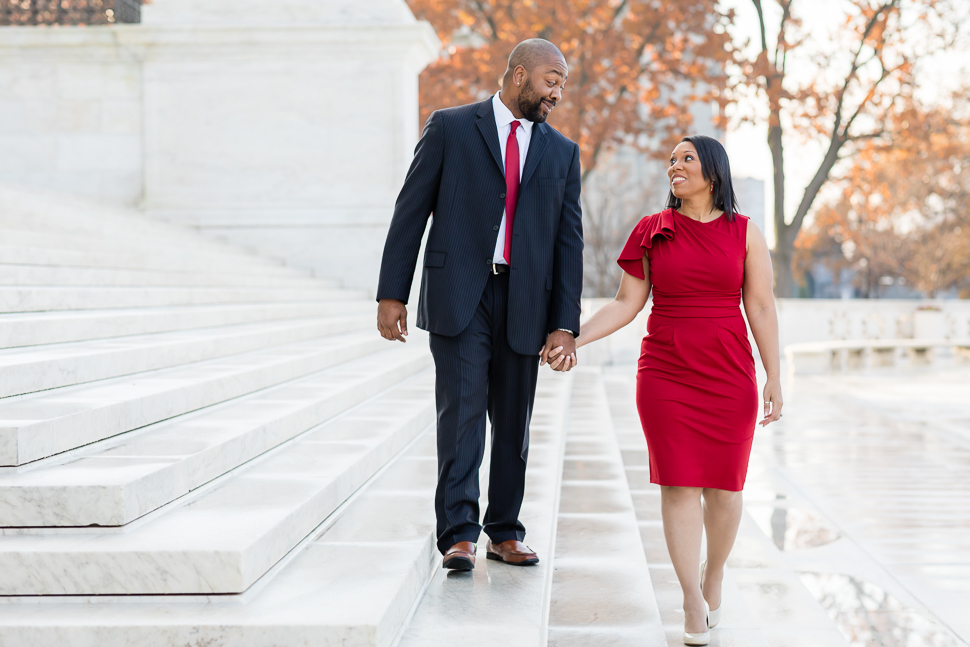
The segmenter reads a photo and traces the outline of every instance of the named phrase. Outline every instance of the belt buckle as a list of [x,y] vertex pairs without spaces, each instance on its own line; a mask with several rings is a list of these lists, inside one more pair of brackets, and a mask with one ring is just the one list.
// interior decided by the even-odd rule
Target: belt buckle
[[499,273],[497,269],[498,268],[498,264],[494,263],[492,263],[492,267],[493,275],[498,275]]

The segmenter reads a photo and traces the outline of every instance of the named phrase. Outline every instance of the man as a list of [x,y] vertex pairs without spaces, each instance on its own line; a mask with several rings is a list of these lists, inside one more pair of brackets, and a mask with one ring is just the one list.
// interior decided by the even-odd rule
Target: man
[[407,302],[419,249],[429,216],[434,215],[425,251],[417,325],[428,331],[436,370],[438,481],[436,494],[437,542],[446,569],[472,570],[480,532],[478,471],[484,454],[486,413],[492,424],[491,469],[484,529],[488,536],[487,557],[516,565],[537,564],[539,558],[522,542],[526,532],[518,517],[523,499],[530,423],[539,366],[554,351],[565,358],[556,370],[568,370],[575,365],[575,337],[579,330],[583,246],[580,201],[581,176],[578,146],[544,123],[561,98],[569,70],[560,50],[546,40],[532,39],[519,44],[512,52],[499,94],[483,102],[434,112],[428,120],[394,211],[384,250],[378,290],[378,328],[385,339],[404,341],[407,334]]

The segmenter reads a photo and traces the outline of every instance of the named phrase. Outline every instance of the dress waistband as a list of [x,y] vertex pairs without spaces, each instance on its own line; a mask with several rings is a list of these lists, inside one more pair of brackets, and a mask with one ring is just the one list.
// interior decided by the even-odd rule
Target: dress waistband
[[715,318],[740,316],[741,292],[731,294],[717,293],[667,294],[654,290],[651,314],[666,317],[692,318],[696,317],[707,318]]

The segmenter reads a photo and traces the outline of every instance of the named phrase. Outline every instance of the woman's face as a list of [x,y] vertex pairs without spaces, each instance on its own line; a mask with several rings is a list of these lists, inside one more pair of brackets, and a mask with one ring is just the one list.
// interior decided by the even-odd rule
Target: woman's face
[[710,182],[704,178],[700,161],[695,148],[691,142],[680,142],[672,153],[667,173],[670,183],[670,190],[675,197],[682,200],[687,199],[702,193],[710,193]]

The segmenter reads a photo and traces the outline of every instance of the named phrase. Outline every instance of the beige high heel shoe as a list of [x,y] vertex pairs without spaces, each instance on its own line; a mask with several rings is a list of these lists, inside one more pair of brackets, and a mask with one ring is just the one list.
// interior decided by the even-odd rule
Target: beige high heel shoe
[[691,646],[704,646],[710,644],[710,615],[709,606],[705,600],[705,616],[708,628],[707,632],[701,633],[690,633],[685,631],[684,636],[684,644]]
[[[717,609],[709,610],[708,615],[708,622],[709,628],[714,628],[719,622],[721,611],[721,605]],[[706,571],[707,560],[706,560],[701,564],[700,571],[700,578],[701,588],[703,589],[704,576]],[[723,599],[722,604],[723,606]]]

